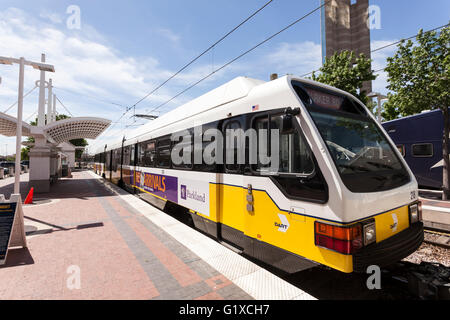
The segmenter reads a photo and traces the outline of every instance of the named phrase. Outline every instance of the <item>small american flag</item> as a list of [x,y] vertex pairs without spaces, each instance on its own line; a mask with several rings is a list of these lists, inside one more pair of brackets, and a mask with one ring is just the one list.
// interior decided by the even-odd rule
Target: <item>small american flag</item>
[[252,112],[260,110],[259,109],[259,105],[254,105],[256,106],[252,106]]

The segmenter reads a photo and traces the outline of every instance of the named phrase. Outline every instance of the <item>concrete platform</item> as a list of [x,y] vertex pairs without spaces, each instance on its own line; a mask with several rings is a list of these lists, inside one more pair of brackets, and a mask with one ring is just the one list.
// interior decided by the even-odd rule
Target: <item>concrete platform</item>
[[[10,250],[6,267],[0,267],[0,299],[169,299],[182,300],[205,299],[245,300],[254,299],[314,299],[311,295],[223,246],[137,198],[104,181],[89,171],[73,173],[73,179],[61,179],[48,194],[39,195],[40,204],[24,207],[28,249]],[[7,190],[9,185],[2,185],[0,190]]]
[[450,202],[448,201],[433,200],[421,198],[422,204],[422,211],[424,223],[426,227],[442,230],[450,232]]

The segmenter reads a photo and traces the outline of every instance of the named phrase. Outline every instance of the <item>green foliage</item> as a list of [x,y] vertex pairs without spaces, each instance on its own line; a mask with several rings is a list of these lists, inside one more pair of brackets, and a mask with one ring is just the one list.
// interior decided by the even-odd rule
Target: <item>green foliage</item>
[[29,151],[28,147],[25,147],[21,149],[21,158],[22,162],[24,160],[29,160],[29,154],[28,156]]
[[416,45],[410,40],[401,42],[395,55],[387,59],[387,67],[385,70],[388,74],[388,84],[387,88],[393,92],[388,95],[388,102],[384,104],[385,111],[383,117],[388,120],[397,118],[399,116],[405,116],[419,113],[424,110],[441,109],[441,110],[450,106],[450,97],[449,92],[450,82],[450,58],[449,54],[450,40],[450,27],[442,28],[440,33],[435,31],[431,32],[424,32],[420,30],[416,39]]
[[371,60],[366,58],[363,53],[358,57],[356,57],[355,53],[350,51],[343,51],[325,59],[325,63],[319,70],[319,75],[316,75],[313,71],[312,80],[327,84],[348,92],[361,100],[365,105],[368,101],[367,96],[366,97],[367,92],[361,90],[364,82],[375,80],[377,76],[372,73],[371,66]]

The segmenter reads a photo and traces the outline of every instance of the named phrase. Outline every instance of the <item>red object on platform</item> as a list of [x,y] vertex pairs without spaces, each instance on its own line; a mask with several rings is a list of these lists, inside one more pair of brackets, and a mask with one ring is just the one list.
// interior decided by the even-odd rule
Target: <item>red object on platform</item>
[[34,187],[32,187],[24,202],[24,204],[32,204],[33,202]]

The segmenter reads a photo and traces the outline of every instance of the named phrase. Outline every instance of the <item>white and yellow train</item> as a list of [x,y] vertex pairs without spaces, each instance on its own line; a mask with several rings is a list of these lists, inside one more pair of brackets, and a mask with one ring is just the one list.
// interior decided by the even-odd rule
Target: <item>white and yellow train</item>
[[[399,261],[416,250],[423,241],[423,228],[417,182],[404,160],[389,137],[364,105],[352,95],[332,87],[292,76],[286,76],[269,82],[239,77],[143,126],[125,137],[119,137],[116,143],[105,146],[96,152],[94,169],[96,173],[154,204],[171,202],[192,216],[195,227],[224,243],[287,272],[296,272],[320,264],[345,272],[365,272],[369,265],[383,266]],[[224,133],[231,129],[262,129],[279,129],[279,161],[277,170],[268,170],[265,164],[249,162],[248,154],[240,164],[212,163],[204,159],[181,164],[173,163],[171,153],[174,143],[171,138],[176,132],[188,132],[194,139],[204,139],[203,135],[211,128]],[[243,152],[247,154],[252,147],[247,139],[234,149],[224,148],[223,154]]]

